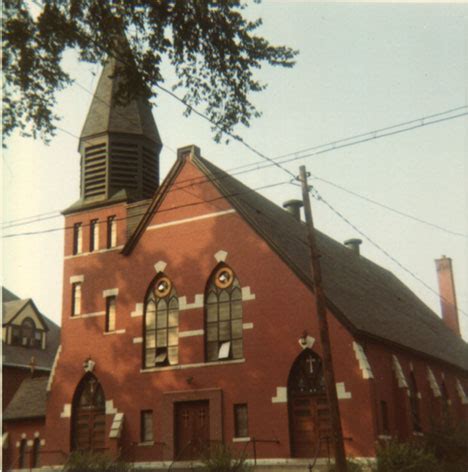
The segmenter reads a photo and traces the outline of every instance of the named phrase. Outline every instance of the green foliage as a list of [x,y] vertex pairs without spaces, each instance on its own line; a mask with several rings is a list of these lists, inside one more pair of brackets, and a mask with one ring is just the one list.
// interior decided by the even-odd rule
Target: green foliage
[[377,451],[377,472],[439,472],[441,470],[433,453],[422,445],[415,443],[404,443],[396,441],[391,441],[380,446]]
[[447,472],[466,472],[468,469],[468,423],[463,423],[453,427],[449,421],[443,424],[433,426],[432,432],[425,434],[425,441],[426,447],[434,453],[441,466],[440,470]]
[[76,451],[71,454],[62,472],[130,472],[131,466],[123,462],[114,460],[104,454],[82,451]]
[[239,456],[235,456],[231,450],[226,446],[222,444],[215,444],[210,449],[209,453],[207,453],[203,459],[203,465],[202,470],[208,472],[249,472],[251,468],[246,462],[244,455]]
[[[369,464],[358,461],[351,459],[347,459],[347,472],[367,472],[372,470]],[[332,466],[329,468],[329,472],[335,472],[335,468],[336,467]]]
[[264,90],[265,85],[255,79],[254,72],[264,64],[275,66],[292,67],[297,52],[285,46],[274,46],[255,33],[262,20],[251,21],[242,16],[247,3],[242,0],[221,1],[217,0],[167,0],[163,1],[145,0],[79,0],[42,0],[31,2],[27,0],[4,0],[3,5],[3,128],[4,136],[9,136],[16,128],[47,140],[56,130],[54,109],[56,93],[72,82],[61,63],[64,53],[71,49],[78,51],[80,60],[99,64],[108,56],[117,56],[121,61],[123,82],[121,87],[128,94],[144,93],[153,98],[164,81],[160,66],[164,62],[171,65],[177,79],[171,90],[181,89],[188,116],[192,111],[192,107],[203,105],[205,114],[213,124],[216,141],[231,134],[236,124],[249,125],[251,118],[258,117],[259,113],[249,98],[250,93]]

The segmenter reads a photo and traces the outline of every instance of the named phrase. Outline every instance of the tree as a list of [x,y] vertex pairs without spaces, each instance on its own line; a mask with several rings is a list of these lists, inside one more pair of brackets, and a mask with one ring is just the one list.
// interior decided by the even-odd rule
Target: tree
[[[255,34],[262,20],[249,21],[242,14],[247,5],[241,0],[88,0],[4,0],[3,11],[3,137],[8,137],[17,128],[24,135],[40,136],[46,143],[55,133],[58,118],[54,112],[57,92],[73,82],[62,66],[63,53],[70,49],[77,49],[81,61],[100,64],[106,57],[119,55],[123,84],[118,92],[120,100],[125,101],[142,91],[153,99],[164,82],[161,72],[161,63],[166,60],[174,67],[178,80],[169,91],[182,93],[181,98],[186,105],[185,114],[189,115],[194,107],[202,106],[204,115],[211,120],[215,141],[227,138],[237,124],[249,125],[252,118],[261,116],[249,98],[251,93],[263,90],[267,86],[255,79],[254,72],[264,64],[286,67],[292,67],[297,52],[285,46],[273,46],[265,39]],[[124,36],[126,48],[116,47]],[[39,12],[31,13],[31,7]]]

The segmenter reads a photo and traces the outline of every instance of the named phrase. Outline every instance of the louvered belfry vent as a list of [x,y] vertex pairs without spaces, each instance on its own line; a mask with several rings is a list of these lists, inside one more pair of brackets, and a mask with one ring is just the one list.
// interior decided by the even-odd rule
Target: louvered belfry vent
[[144,93],[136,96],[124,105],[121,100],[116,98],[116,93],[122,84],[121,69],[117,59],[111,57],[104,65],[81,135],[79,149],[82,157],[81,164],[82,169],[81,188],[81,202],[75,209],[82,205],[105,205],[117,199],[132,203],[152,197],[159,184],[159,156],[162,146],[158,130],[151,111],[151,107]]
[[84,152],[84,197],[87,198],[104,196],[106,192],[106,166],[107,148],[106,143],[103,143],[85,147]]

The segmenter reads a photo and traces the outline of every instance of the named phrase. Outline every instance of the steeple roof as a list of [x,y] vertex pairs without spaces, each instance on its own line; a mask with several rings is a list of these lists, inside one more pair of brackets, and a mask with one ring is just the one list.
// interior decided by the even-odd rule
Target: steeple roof
[[151,111],[151,107],[148,100],[143,97],[135,97],[127,105],[121,105],[116,99],[115,95],[122,80],[118,72],[118,62],[115,58],[111,57],[106,62],[103,69],[86,119],[81,134],[81,139],[105,133],[122,133],[138,135],[142,135],[159,144],[162,144],[156,124]]

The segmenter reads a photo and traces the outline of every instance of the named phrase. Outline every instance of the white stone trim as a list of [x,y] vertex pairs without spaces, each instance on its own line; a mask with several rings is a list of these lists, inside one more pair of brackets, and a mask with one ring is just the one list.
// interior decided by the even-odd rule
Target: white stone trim
[[43,447],[44,445],[45,447],[46,441],[45,439],[41,439],[40,441],[40,445]]
[[183,331],[179,332],[179,338],[189,337],[198,336],[202,336],[204,335],[204,331],[203,329],[199,329],[197,330],[191,330]]
[[72,320],[75,319],[89,318],[94,317],[105,316],[106,312],[104,311],[98,311],[100,312],[88,313],[70,316],[70,318],[68,318]]
[[53,380],[55,375],[55,372],[58,362],[62,348],[62,345],[59,345],[59,346],[56,353],[52,367],[51,372],[49,376],[47,386],[45,391],[50,392],[52,387]]
[[435,398],[436,397],[441,397],[441,391],[439,386],[434,375],[434,374],[429,366],[427,366],[427,372],[429,384]]
[[106,336],[113,335],[124,334],[126,331],[126,329],[119,329],[121,330],[117,330],[104,332],[102,333]]
[[27,434],[26,433],[22,433],[21,435],[21,439],[26,439],[27,438]]
[[251,441],[251,438],[249,437],[233,437],[232,440],[232,442],[236,443],[249,442]]
[[110,248],[106,248],[97,250],[90,252],[84,252],[79,254],[73,255],[69,255],[64,257],[64,260],[72,259],[74,258],[87,256],[109,252],[117,251],[123,249],[124,245],[120,245]]
[[235,213],[237,211],[234,209],[225,210],[217,212],[209,213],[202,215],[194,217],[181,219],[182,220],[177,220],[165,223],[151,225],[146,228],[146,231],[155,230],[167,227],[172,226],[198,221],[211,218],[223,216],[229,214]]
[[148,368],[144,369],[140,369],[140,373],[148,373],[161,371],[176,370],[195,368],[211,367],[215,366],[224,365],[236,364],[241,363],[245,363],[245,358],[241,359],[237,359],[225,361],[209,362],[198,363],[190,364],[181,364],[173,366],[159,367]]
[[33,446],[33,442],[35,441],[32,440],[27,440],[26,445],[28,446],[26,447],[31,447]]
[[223,250],[220,250],[214,254],[214,257],[217,262],[224,262],[226,259],[229,253]]
[[242,287],[242,301],[256,300],[256,295],[252,293],[251,294],[251,290],[249,286],[245,286],[247,287]]
[[78,283],[82,282],[80,283],[84,282],[84,275],[72,275],[74,276],[70,276],[70,284]]
[[248,323],[243,323],[243,330],[246,330],[253,329],[254,325],[252,322],[246,322]]
[[103,290],[103,298],[106,298],[112,296],[117,296],[119,292],[119,289],[117,288],[111,288],[113,289],[109,289]]
[[63,410],[60,415],[61,418],[70,418],[71,416],[72,405],[70,404],[64,404]]
[[351,392],[347,392],[346,390],[345,383],[343,382],[338,382],[337,384],[336,382],[336,387],[337,395],[338,399],[350,399],[353,397],[352,396]]
[[133,344],[139,344],[143,343],[143,338],[141,337],[134,337],[133,340]]
[[2,441],[1,447],[2,449],[6,449],[8,448],[9,440],[9,433],[7,432],[3,432],[1,441]]
[[271,399],[272,403],[287,403],[287,387],[276,387],[276,395]]
[[372,370],[366,355],[362,346],[362,345],[354,341],[353,342],[353,347],[357,361],[362,372],[363,379],[372,379],[374,378]]
[[167,267],[167,263],[165,261],[159,260],[154,266],[154,270],[155,268],[156,273],[164,272],[165,268]]
[[40,435],[40,434],[37,430],[34,434],[34,438],[38,438]]
[[144,304],[142,303],[136,303],[135,306],[135,310],[129,315],[133,318],[135,317],[139,317],[143,316],[144,308]]
[[111,429],[109,434],[109,438],[117,439],[120,438],[123,426],[124,414],[119,412],[115,414],[111,427]]
[[179,297],[179,312],[192,309],[201,308],[204,306],[204,295],[202,294],[196,294],[193,303],[187,303],[187,297],[185,296]]
[[392,367],[396,377],[398,383],[398,387],[401,388],[408,388],[408,384],[405,377],[403,370],[399,361],[396,355],[392,355]]
[[112,414],[117,414],[118,412],[117,408],[114,407],[113,401],[111,398],[110,400],[106,400],[105,405],[105,414],[109,415]]
[[460,398],[461,403],[465,405],[466,404],[468,404],[468,398],[465,392],[460,380],[457,377],[456,382],[456,389],[458,394]]
[[388,441],[392,440],[392,436],[391,435],[387,435],[381,434],[383,435],[378,435],[378,439],[381,440]]

